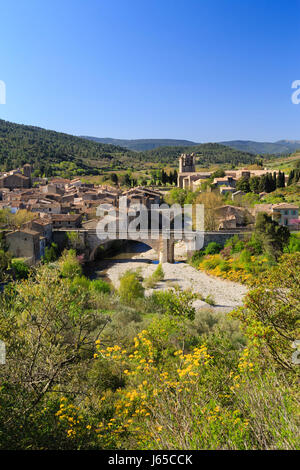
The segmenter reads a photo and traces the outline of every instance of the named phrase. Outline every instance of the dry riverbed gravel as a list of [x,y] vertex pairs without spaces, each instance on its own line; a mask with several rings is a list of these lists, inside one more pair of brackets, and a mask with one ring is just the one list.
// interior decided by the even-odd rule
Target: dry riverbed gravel
[[[230,311],[234,308],[242,304],[243,298],[247,291],[246,286],[233,282],[210,276],[203,272],[198,270],[181,260],[185,258],[185,251],[184,244],[178,243],[175,247],[175,259],[178,260],[175,264],[165,263],[162,264],[165,276],[163,281],[158,283],[155,288],[157,290],[163,290],[168,289],[177,284],[182,290],[189,289],[195,293],[199,293],[204,298],[211,296],[215,302],[215,306],[211,306],[199,299],[194,302],[194,306],[198,309],[208,307],[216,311]],[[155,270],[158,264],[148,263],[145,260],[154,260],[158,257],[153,249],[137,255],[126,263],[116,263],[107,270],[107,275],[113,284],[117,289],[119,285],[119,279],[126,270],[130,269],[134,271],[138,269],[143,277],[147,279]],[[146,289],[146,295],[150,295],[154,289]]]

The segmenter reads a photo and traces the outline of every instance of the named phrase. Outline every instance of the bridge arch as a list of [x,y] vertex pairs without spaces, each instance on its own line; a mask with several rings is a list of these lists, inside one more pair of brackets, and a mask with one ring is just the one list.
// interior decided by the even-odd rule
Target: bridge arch
[[[160,236],[158,239],[148,238],[143,237],[135,239],[130,238],[125,240],[138,242],[143,243],[156,251],[160,262],[165,262],[174,263],[174,241],[172,237],[169,239],[164,239]],[[96,233],[95,234],[87,233],[86,236],[85,245],[87,249],[87,254],[89,261],[93,261],[96,253],[99,246],[103,246],[108,248],[114,240],[100,241]],[[117,238],[115,240],[121,240],[123,239]]]

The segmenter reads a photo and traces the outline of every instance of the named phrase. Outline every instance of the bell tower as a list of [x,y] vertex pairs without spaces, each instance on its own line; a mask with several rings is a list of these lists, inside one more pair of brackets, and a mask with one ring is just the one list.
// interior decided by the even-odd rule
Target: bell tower
[[184,173],[188,172],[190,173],[195,172],[195,154],[193,153],[191,154],[181,154],[181,156],[179,158],[179,173]]

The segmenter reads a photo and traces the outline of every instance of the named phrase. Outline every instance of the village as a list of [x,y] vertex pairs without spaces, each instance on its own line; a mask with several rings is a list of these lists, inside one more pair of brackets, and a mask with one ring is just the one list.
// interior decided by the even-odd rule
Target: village
[[[128,205],[142,202],[150,211],[152,204],[161,204],[167,191],[163,191],[156,188],[139,186],[124,190],[118,186],[95,185],[91,183],[84,183],[78,178],[71,180],[57,177],[47,178],[33,177],[31,164],[25,164],[23,168],[0,174],[0,209],[5,209],[16,215],[19,211],[26,211],[32,214],[29,220],[15,231],[6,231],[6,239],[9,250],[15,258],[24,258],[29,264],[36,264],[44,255],[46,246],[51,244],[53,240],[53,232],[61,230],[95,230],[99,219],[96,214],[99,204],[106,204],[117,207],[120,196],[126,196]],[[281,203],[277,204],[257,204],[251,209],[240,206],[239,202],[246,193],[236,189],[237,182],[243,178],[260,177],[269,173],[267,169],[250,170],[243,168],[236,170],[225,171],[225,177],[214,178],[209,190],[218,193],[223,196],[229,194],[234,204],[225,204],[215,208],[217,222],[216,230],[220,232],[237,231],[235,232],[251,231],[258,212],[265,212],[269,214],[282,225],[286,226],[292,231],[299,229],[299,207],[294,204]],[[195,172],[195,155],[182,154],[179,159],[178,188],[201,192],[201,185],[211,177],[212,172]],[[258,197],[263,198],[267,193],[260,193]]]

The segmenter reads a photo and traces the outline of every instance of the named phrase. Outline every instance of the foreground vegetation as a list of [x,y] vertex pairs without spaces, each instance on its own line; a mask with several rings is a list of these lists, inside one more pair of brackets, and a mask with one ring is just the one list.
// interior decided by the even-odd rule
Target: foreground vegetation
[[0,337],[7,346],[7,364],[0,367],[0,449],[294,449],[299,448],[299,412],[298,366],[292,363],[292,343],[299,335],[300,292],[299,288],[300,254],[285,254],[280,267],[274,266],[256,289],[247,294],[243,307],[230,316],[212,314],[209,310],[196,312],[192,305],[193,295],[189,292],[177,293],[173,290],[146,298],[138,275],[128,273],[118,292],[102,281],[90,281],[82,275],[80,262],[73,251],[68,251],[54,264],[50,262],[32,271],[28,278],[8,285],[0,298]]
[[247,235],[241,239],[236,235],[227,240],[224,247],[216,243],[212,242],[203,250],[197,251],[189,261],[196,268],[207,272],[212,275],[238,282],[247,283],[251,285],[260,282],[258,276],[265,273],[273,266],[280,264],[283,253],[300,253],[300,238],[299,234],[291,234],[287,228],[281,226],[269,216],[263,212],[257,215],[255,229],[251,236]]

